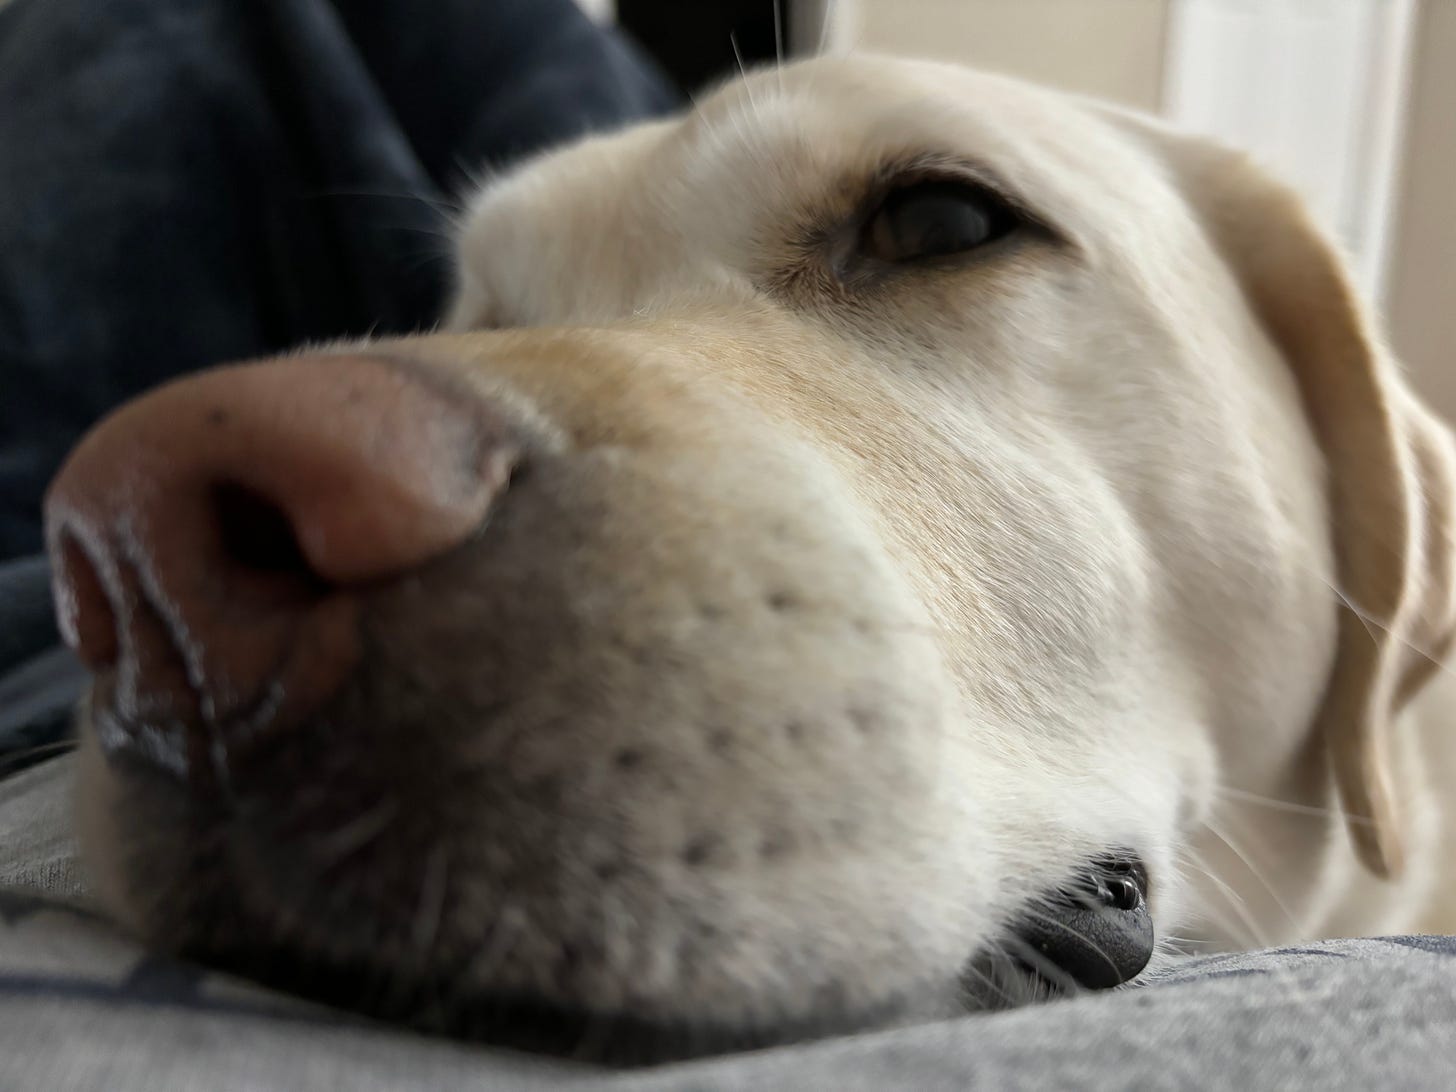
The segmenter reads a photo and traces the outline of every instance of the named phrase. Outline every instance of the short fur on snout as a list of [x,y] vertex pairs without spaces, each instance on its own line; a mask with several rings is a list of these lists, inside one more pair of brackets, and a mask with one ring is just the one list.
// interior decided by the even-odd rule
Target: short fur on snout
[[[400,1013],[449,1026],[474,1004],[525,1001],[643,1022],[757,1034],[858,1024],[951,1001],[969,959],[1008,940],[1012,924],[1097,855],[1126,850],[1146,861],[1159,935],[1237,947],[1344,932],[1438,927],[1442,821],[1429,781],[1445,777],[1415,713],[1452,634],[1451,440],[1406,387],[1333,250],[1287,191],[1232,154],[1089,102],[958,68],[860,56],[804,63],[727,86],[687,115],[560,150],[488,184],[464,224],[449,333],[361,346],[465,385],[527,437],[523,467],[486,525],[464,547],[362,597],[362,666],[312,718],[235,756],[228,801],[205,799],[111,754],[98,742],[120,717],[100,684],[84,711],[80,823],[99,892],[144,937],[307,989],[300,965],[392,984]],[[1021,211],[1024,227],[985,247],[940,261],[862,266],[846,257],[878,193],[930,171],[977,179]]]

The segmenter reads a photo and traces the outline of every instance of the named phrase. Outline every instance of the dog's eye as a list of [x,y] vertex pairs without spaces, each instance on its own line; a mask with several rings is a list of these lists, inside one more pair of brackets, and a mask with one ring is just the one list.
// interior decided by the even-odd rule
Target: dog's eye
[[964,252],[987,244],[1010,233],[1022,222],[1020,216],[997,196],[980,187],[958,181],[940,180],[910,184],[891,191],[865,224],[860,244],[864,254],[886,262],[901,263]]

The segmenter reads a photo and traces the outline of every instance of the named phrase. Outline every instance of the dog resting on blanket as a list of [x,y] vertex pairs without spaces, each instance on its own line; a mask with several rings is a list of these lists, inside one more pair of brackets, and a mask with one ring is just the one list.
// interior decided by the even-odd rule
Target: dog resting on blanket
[[1451,539],[1452,443],[1405,385],[1336,255],[1290,194],[1233,154],[1088,101],[953,67],[865,57],[809,62],[728,85],[689,114],[549,154],[485,186],[460,233],[458,294],[444,334],[323,348],[184,378],[119,410],[78,445],[47,498],[62,627],[96,676],[82,711],[78,822],[97,894],[147,942],[309,994],[434,1029],[586,1055],[663,1057],[1123,983],[1169,952],[1378,931],[1453,929],[1449,848],[1435,786],[1456,776],[1434,690],[1456,616]]

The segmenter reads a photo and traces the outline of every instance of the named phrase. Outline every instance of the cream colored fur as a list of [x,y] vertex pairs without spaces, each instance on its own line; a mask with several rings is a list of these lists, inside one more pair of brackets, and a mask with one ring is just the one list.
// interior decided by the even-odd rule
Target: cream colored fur
[[[1150,636],[1190,655],[1173,669],[1230,696],[1199,695],[1203,716],[1164,710],[1181,685],[1152,687],[1169,738],[1154,745],[1164,763],[1184,750],[1210,761],[1181,805],[1211,830],[1182,847],[1196,898],[1190,912],[1227,943],[1254,943],[1334,932],[1415,928],[1426,911],[1423,874],[1443,864],[1429,828],[1443,771],[1422,761],[1417,720],[1456,718],[1437,698],[1420,718],[1363,709],[1330,674],[1331,640],[1352,647],[1336,663],[1343,672],[1415,670],[1423,679],[1445,653],[1452,620],[1450,440],[1404,387],[1335,253],[1293,197],[1234,154],[1085,102],[986,75],[934,65],[862,58],[802,65],[731,87],[687,120],[590,143],[485,189],[468,224],[453,325],[586,323],[669,309],[683,294],[734,301],[755,269],[751,246],[792,230],[792,214],[882,160],[921,154],[962,155],[986,166],[1032,204],[1066,218],[1104,280],[1105,312],[1039,324],[1034,295],[995,332],[976,322],[933,363],[995,369],[994,376],[961,376],[965,401],[985,399],[975,380],[1001,386],[1009,369],[1045,370],[1089,402],[1068,424],[1105,399],[1109,417],[1136,416],[1113,435],[1123,453],[1092,449],[1058,467],[1055,449],[1075,436],[1029,438],[1023,456],[1056,488],[1107,474],[1120,494],[1147,468],[1119,468],[1118,460],[1192,455],[1162,470],[1169,493],[1187,487],[1180,520],[1152,518],[1143,533],[1167,537],[1169,566],[1207,564],[1197,525],[1208,517],[1246,523],[1244,603],[1173,602]],[[963,528],[931,526],[928,511],[898,512],[919,534],[909,548],[946,578],[927,594],[934,612],[975,647],[988,640],[957,574]],[[1335,731],[1391,738],[1333,743],[1334,767],[1352,786],[1350,832],[1300,808],[1340,807],[1304,732],[1309,714],[1284,713],[1327,687],[1348,704]],[[871,329],[836,331],[885,364],[885,383],[906,383],[903,335]],[[1008,391],[998,431],[1017,440],[1036,418],[1033,391]],[[1341,572],[1337,522],[1369,534],[1373,559]],[[1415,842],[1411,882],[1377,883],[1350,860],[1366,844],[1374,870],[1403,872],[1406,838]],[[1133,552],[1141,545],[1110,517],[1084,545]],[[901,467],[924,459],[914,427],[887,442]],[[919,411],[964,429],[978,414],[969,406],[924,404]],[[1233,449],[1196,451],[1204,427]],[[1404,633],[1401,612],[1428,612],[1431,620]],[[1022,285],[974,285],[1004,301]],[[1036,675],[1041,663],[1008,666],[1011,676]],[[961,435],[977,454],[998,440]],[[1436,496],[1420,495],[1421,458]],[[1262,478],[1225,491],[1221,477]],[[1291,398],[1289,365],[1307,391]],[[1323,420],[1310,398],[1334,402]],[[950,657],[975,662],[978,650]]]
[[[573,806],[585,855],[599,815],[625,816],[635,857],[651,865],[652,889],[585,887],[531,935],[596,912],[651,916],[666,949],[663,892],[742,939],[702,978],[627,931],[584,992],[595,1006],[726,1018],[813,1010],[802,975],[822,975],[858,1002],[951,972],[1025,903],[1110,846],[1131,846],[1149,862],[1158,932],[1169,942],[1248,946],[1344,933],[1456,927],[1434,895],[1452,880],[1452,848],[1440,849],[1443,800],[1456,786],[1449,704],[1426,685],[1451,636],[1450,439],[1407,389],[1333,251],[1290,196],[1235,156],[1088,101],[953,67],[865,57],[800,64],[731,84],[685,115],[551,153],[490,183],[474,202],[460,240],[460,289],[445,334],[393,344],[424,366],[453,369],[514,406],[548,450],[577,458],[561,510],[624,497],[608,546],[588,556],[536,540],[603,634],[652,653],[634,668],[600,641],[601,676],[615,681],[578,742],[517,755],[505,777],[560,773],[585,785]],[[982,172],[1053,230],[975,261],[846,286],[828,269],[813,226],[848,219],[877,176],[928,159]],[[597,771],[593,754],[627,738],[666,750],[669,773],[649,789]],[[668,859],[686,833],[707,828],[726,846],[710,879],[685,874]],[[91,760],[87,811],[96,860],[109,859],[108,773]],[[726,719],[741,759],[714,765],[705,742],[712,715]],[[688,600],[699,593],[742,625],[715,629]],[[789,865],[765,865],[767,831],[796,845]],[[558,714],[579,700],[564,689],[537,697]],[[147,910],[116,881],[114,901],[142,920]],[[470,650],[440,643],[434,662],[463,664]],[[544,622],[520,641],[560,640]],[[797,723],[811,743],[780,740]]]

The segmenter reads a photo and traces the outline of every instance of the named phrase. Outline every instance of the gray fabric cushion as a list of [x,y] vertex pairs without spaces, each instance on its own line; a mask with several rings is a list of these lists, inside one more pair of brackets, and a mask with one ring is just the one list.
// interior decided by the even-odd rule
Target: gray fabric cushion
[[68,756],[35,766],[25,772],[0,781],[0,890],[23,891],[43,895],[57,901],[84,902],[84,885],[70,819],[72,758]]
[[147,955],[82,904],[63,904],[55,896],[78,899],[79,877],[64,819],[71,762],[57,759],[0,785],[0,1089],[208,1090],[345,1088],[742,1090],[757,1089],[990,1089],[1387,1088],[1456,1089],[1456,938],[1410,937],[1342,941],[1185,961],[1131,988],[1033,1007],[644,1070],[617,1072],[419,1036],[288,998],[191,966]]

